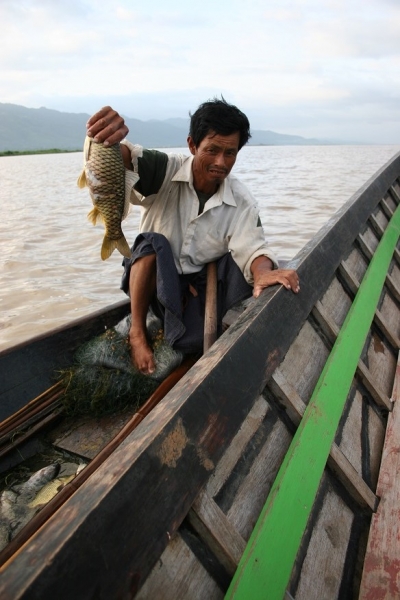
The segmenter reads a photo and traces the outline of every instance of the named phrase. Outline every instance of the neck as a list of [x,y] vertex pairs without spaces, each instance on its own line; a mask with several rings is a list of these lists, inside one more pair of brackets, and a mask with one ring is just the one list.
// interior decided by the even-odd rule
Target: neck
[[197,186],[194,182],[194,188],[197,194],[198,193],[203,194],[209,197],[210,197],[216,193],[219,187],[219,185],[213,186]]

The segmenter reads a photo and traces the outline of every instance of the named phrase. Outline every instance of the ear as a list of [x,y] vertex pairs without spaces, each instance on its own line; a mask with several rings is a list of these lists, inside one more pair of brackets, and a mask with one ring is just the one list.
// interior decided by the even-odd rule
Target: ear
[[191,136],[190,135],[187,137],[187,141],[189,149],[192,155],[195,155],[196,153],[196,147],[194,142]]

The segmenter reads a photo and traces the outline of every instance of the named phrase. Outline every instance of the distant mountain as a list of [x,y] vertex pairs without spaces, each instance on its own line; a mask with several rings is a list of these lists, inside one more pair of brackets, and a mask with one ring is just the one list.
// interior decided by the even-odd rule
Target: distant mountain
[[[33,109],[14,104],[0,103],[0,153],[8,150],[15,151],[51,149],[56,148],[67,150],[80,149],[83,145],[88,114],[62,112],[45,108]],[[127,125],[130,130],[129,138],[134,142],[150,148],[175,147],[186,147],[186,141],[189,125],[189,119],[179,118],[173,118],[165,120],[153,120],[145,121],[124,117]],[[324,143],[315,139],[309,139],[301,137],[276,133],[271,131],[253,130],[250,145],[308,145]]]

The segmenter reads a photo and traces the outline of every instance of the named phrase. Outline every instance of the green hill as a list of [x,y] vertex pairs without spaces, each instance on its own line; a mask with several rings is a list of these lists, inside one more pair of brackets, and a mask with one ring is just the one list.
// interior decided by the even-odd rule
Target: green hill
[[[45,108],[33,109],[14,104],[0,103],[0,152],[11,151],[25,151],[55,148],[66,150],[73,150],[80,149],[83,145],[87,121],[90,114],[62,112]],[[125,117],[125,121],[130,130],[128,137],[131,141],[150,148],[173,147],[186,147],[186,140],[188,132],[188,119],[176,119],[142,121]],[[250,145],[299,145],[325,143],[320,141],[303,138],[299,136],[284,135],[270,131],[253,130]]]

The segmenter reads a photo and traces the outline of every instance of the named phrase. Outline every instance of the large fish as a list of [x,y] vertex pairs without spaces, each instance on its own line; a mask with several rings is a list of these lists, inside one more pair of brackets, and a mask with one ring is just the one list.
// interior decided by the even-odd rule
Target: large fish
[[84,145],[84,168],[78,180],[79,187],[88,187],[94,207],[88,215],[89,220],[95,225],[99,218],[103,220],[106,229],[101,250],[101,256],[102,260],[108,259],[116,247],[127,259],[131,256],[130,249],[121,227],[121,222],[127,215],[130,203],[125,201],[125,171],[120,146],[117,144],[107,147],[100,143],[96,143],[92,138],[86,137]]

